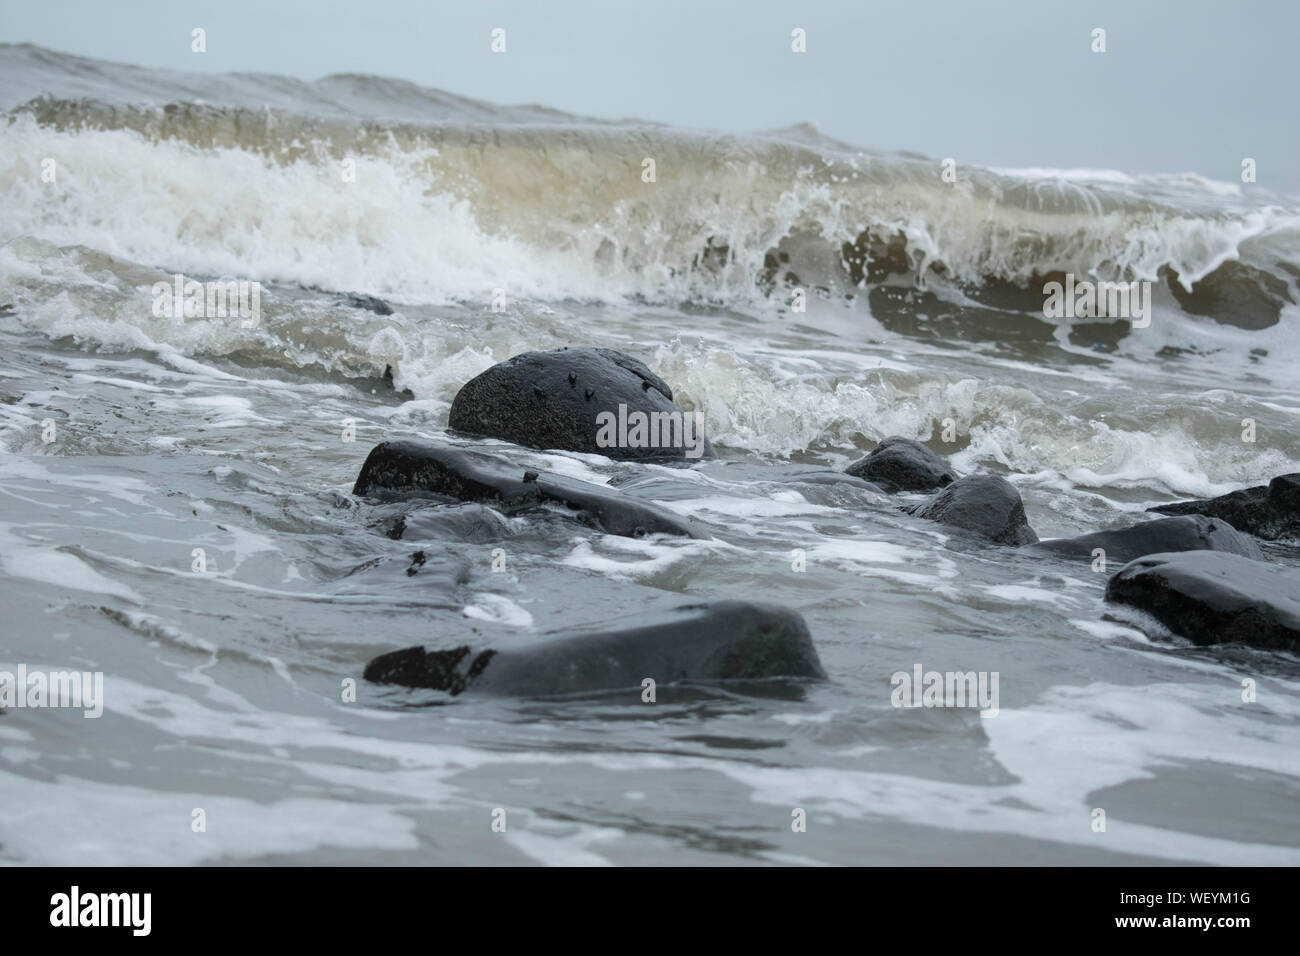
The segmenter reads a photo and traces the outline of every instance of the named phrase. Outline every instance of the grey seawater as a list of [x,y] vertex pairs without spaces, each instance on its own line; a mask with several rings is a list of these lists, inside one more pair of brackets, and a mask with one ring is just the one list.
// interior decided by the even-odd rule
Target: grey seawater
[[[1088,565],[974,546],[899,512],[897,501],[855,488],[790,482],[811,464],[843,465],[842,454],[805,454],[801,464],[740,453],[684,469],[475,444],[527,464],[619,486],[703,519],[716,542],[606,537],[559,516],[505,518],[477,505],[383,505],[353,499],[349,487],[370,444],[389,435],[464,442],[383,382],[193,360],[171,363],[145,352],[97,352],[22,331],[11,318],[3,330],[5,423],[30,437],[0,461],[5,665],[104,671],[106,712],[99,720],[62,710],[11,711],[0,717],[3,859],[24,863],[305,862],[480,863],[1294,863],[1300,666],[1282,655],[1195,650],[1104,619],[1103,576]],[[639,688],[562,701],[481,700],[367,684],[360,670],[374,654],[410,644],[508,643],[569,623],[624,620],[695,597],[736,596],[786,603],[805,614],[831,679],[822,685],[660,687],[656,704],[642,703]],[[892,706],[890,676],[924,669],[999,673],[999,712]],[[1056,490],[1049,481],[1021,483],[1031,519],[1042,529],[1089,526],[1104,491]],[[47,447],[37,437],[42,419],[59,421],[64,437]],[[1258,682],[1258,703],[1241,702],[1243,677]],[[1091,830],[1092,808],[1106,809],[1106,833]],[[206,833],[190,832],[194,808],[206,811]],[[342,441],[342,419],[357,421],[357,442]],[[795,807],[808,813],[806,833],[790,829]],[[192,571],[192,549],[205,549],[206,572]],[[506,833],[491,830],[495,808],[506,810]],[[357,701],[343,702],[344,679],[357,681]],[[793,549],[805,550],[807,571],[792,571]],[[506,571],[491,571],[495,548],[505,549]],[[397,515],[407,516],[402,539],[388,537]]]
[[[259,165],[243,147],[152,139],[123,124],[70,131],[17,110],[0,140],[0,192],[12,212],[0,237],[0,669],[103,671],[105,714],[10,708],[0,719],[0,862],[26,864],[400,863],[405,864],[1268,864],[1300,863],[1300,660],[1241,648],[1197,649],[1141,621],[1112,618],[1092,563],[978,545],[901,510],[922,498],[798,481],[800,472],[842,468],[890,433],[926,439],[962,472],[1006,475],[1042,538],[1131,524],[1149,504],[1240,487],[1300,468],[1300,410],[1294,376],[1296,305],[1284,303],[1277,325],[1248,330],[1189,313],[1158,283],[1151,327],[1129,330],[1063,323],[972,300],[957,286],[922,292],[895,276],[846,296],[828,273],[803,314],[755,285],[736,258],[641,261],[639,280],[661,282],[659,296],[637,294],[584,261],[557,279],[554,264],[582,257],[560,236],[506,242],[488,231],[457,233],[429,266],[401,243],[471,222],[416,206],[400,231],[397,204],[330,231],[356,198],[306,214],[303,196],[331,197],[303,165]],[[367,684],[361,670],[374,655],[411,644],[521,645],[567,625],[635,620],[657,609],[715,597],[775,601],[803,613],[830,679],[823,683],[660,685],[653,705],[635,688],[560,700],[478,699]],[[566,345],[615,346],[649,363],[708,424],[720,459],[674,467],[520,448],[447,432],[448,404],[465,380],[514,353]],[[507,517],[480,505],[357,500],[350,489],[368,449],[388,437],[453,443],[646,497],[701,520],[715,540],[613,538],[551,513]],[[261,190],[261,246],[188,193],[155,234],[147,203],[117,221],[101,218],[77,162],[154,202],[216,169]],[[149,287],[184,269],[200,280],[233,274],[263,281],[263,315],[254,329],[230,317],[171,319],[152,315]],[[998,711],[893,706],[891,675],[923,670],[998,673]],[[29,186],[30,149],[76,146],[62,205]],[[35,94],[86,75],[47,50],[5,52]],[[222,85],[182,90],[176,77],[116,66],[120,85],[221,102]],[[1217,208],[1213,188],[1143,185],[1189,220]],[[631,262],[663,232],[653,221],[597,266]],[[492,266],[517,280],[503,312],[491,311]],[[344,292],[384,295],[396,311],[385,317],[347,303]],[[1244,249],[1265,265],[1290,247],[1272,233]],[[226,100],[247,108],[257,85],[246,77]],[[1300,569],[1296,548],[1269,545],[1269,558]],[[352,112],[366,114],[365,79],[351,79]],[[407,122],[427,115],[427,91],[412,91]],[[1257,442],[1242,442],[1241,418],[1256,421]],[[505,112],[475,121],[537,122]],[[617,289],[589,295],[601,274]]]

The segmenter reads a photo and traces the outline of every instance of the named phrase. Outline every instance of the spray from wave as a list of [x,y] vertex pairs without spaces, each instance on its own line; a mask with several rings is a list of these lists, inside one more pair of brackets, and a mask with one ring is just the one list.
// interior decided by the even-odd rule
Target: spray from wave
[[[102,64],[95,98],[40,97],[11,105],[0,143],[6,233],[88,246],[142,263],[380,294],[431,304],[482,298],[496,288],[540,300],[755,302],[796,285],[839,296],[895,276],[917,286],[1023,286],[1053,272],[1120,280],[1172,278],[1186,291],[1230,261],[1245,264],[1231,278],[1279,288],[1300,245],[1300,211],[1295,203],[1190,176],[1128,177],[1078,171],[1068,177],[1044,171],[1012,173],[961,166],[947,183],[936,160],[868,152],[828,140],[807,127],[745,137],[698,133],[636,123],[596,123],[532,108],[497,108],[375,78],[342,77],[273,88],[275,107],[239,105],[253,95],[221,79],[189,78],[186,101],[138,103],[139,69]],[[11,45],[0,49],[0,75],[17,75],[39,58],[47,88],[60,88],[58,66],[73,74],[76,59]],[[46,201],[37,163],[55,157],[62,177],[57,204]],[[236,102],[214,106],[202,93]]]
[[[942,350],[955,341],[995,343],[998,356],[1040,365],[1064,355],[1079,373],[1105,351],[1147,362],[1171,356],[1263,352],[1285,361],[1300,268],[1300,204],[1291,199],[1191,175],[1135,176],[1106,171],[997,170],[960,166],[949,183],[939,160],[860,149],[825,138],[810,126],[742,136],[589,120],[538,107],[498,107],[379,77],[335,76],[311,83],[257,75],[197,76],[90,61],[32,47],[0,45],[0,106],[0,296],[31,328],[104,347],[153,350],[176,362],[201,354],[368,378],[393,368],[396,382],[439,414],[463,381],[512,352],[589,340],[598,321],[603,339],[659,341],[654,359],[723,443],[767,454],[846,445],[896,432],[928,438],[945,418],[960,421],[969,456],[1030,473],[1045,468],[1093,481],[1157,479],[1163,484],[1207,490],[1246,476],[1252,466],[1214,436],[1216,409],[1166,423],[1157,433],[1020,384],[986,382],[988,367],[950,367],[912,348],[905,364],[860,361],[868,341],[919,340]],[[1154,283],[1162,321],[1141,337],[1099,327],[1055,327],[1043,317],[1043,282],[1064,275]],[[176,322],[150,314],[150,287],[176,272],[201,280],[233,277],[267,283],[264,326],[250,332],[219,321]],[[726,328],[729,315],[792,319],[819,326],[790,348],[757,354],[744,322]],[[342,308],[330,293],[374,294],[398,304],[396,316]],[[682,343],[669,330],[700,310],[699,341]],[[795,289],[816,303],[815,320],[791,312]],[[1211,444],[1187,457],[1169,451],[1198,436]],[[1232,326],[1266,332],[1243,348]],[[849,332],[840,351],[826,349],[841,321]],[[1162,414],[1181,398],[1147,399]],[[41,175],[49,159],[57,171],[57,188]],[[503,316],[489,312],[497,297],[511,303]]]

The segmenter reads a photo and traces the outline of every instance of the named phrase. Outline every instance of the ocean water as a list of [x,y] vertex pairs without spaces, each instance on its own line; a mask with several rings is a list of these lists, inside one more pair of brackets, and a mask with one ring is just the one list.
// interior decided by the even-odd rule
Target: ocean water
[[[1004,475],[1020,489],[1031,524],[1044,539],[1125,525],[1157,502],[1219,494],[1300,469],[1300,199],[1184,174],[962,168],[946,183],[938,160],[834,142],[807,126],[736,136],[481,103],[375,76],[340,75],[311,83],[265,75],[190,75],[87,60],[25,45],[0,47],[0,667],[103,672],[105,713],[11,708],[0,716],[0,862],[23,864],[305,863],[552,864],[1300,864],[1300,660],[1241,648],[1199,649],[1103,604],[1106,575],[1082,562],[977,546],[899,509],[917,499],[789,480],[799,470],[841,468],[891,434],[926,440],[962,472]],[[761,598],[802,612],[831,679],[759,691],[713,684],[662,689],[653,706],[636,689],[562,700],[476,699],[366,684],[360,672],[374,655],[411,644],[525,643],[564,625],[625,620],[696,599]],[[570,345],[614,346],[648,363],[705,422],[720,458],[677,468],[526,449],[447,433],[448,406],[461,384],[511,354]],[[610,537],[552,515],[506,517],[478,505],[403,507],[354,499],[350,487],[370,446],[389,437],[456,443],[629,492],[700,519],[715,540]],[[1051,274],[1151,283],[1151,321],[1044,319],[1042,281]],[[999,710],[894,707],[891,675],[923,669],[998,674]],[[155,315],[153,285],[187,279],[260,282],[260,320]],[[1276,544],[1268,557],[1300,568],[1297,549]],[[380,316],[350,296],[379,296],[394,312]]]

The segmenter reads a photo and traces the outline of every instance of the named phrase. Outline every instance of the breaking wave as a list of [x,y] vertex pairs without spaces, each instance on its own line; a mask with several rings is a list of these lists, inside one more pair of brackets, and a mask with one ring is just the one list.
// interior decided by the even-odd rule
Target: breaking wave
[[[1136,176],[1100,171],[1000,171],[957,165],[955,182],[945,182],[940,160],[861,150],[827,139],[809,125],[742,137],[635,123],[598,123],[535,107],[493,107],[392,80],[344,75],[307,84],[282,78],[195,77],[100,63],[93,96],[42,95],[11,106],[0,133],[0,198],[5,208],[2,239],[28,236],[66,245],[85,245],[144,265],[364,292],[424,303],[483,301],[496,289],[529,300],[784,303],[792,286],[839,298],[882,280],[944,290],[1022,288],[1053,272],[1112,279],[1178,280],[1180,292],[1209,281],[1249,282],[1285,302],[1300,259],[1300,208],[1294,201],[1191,175]],[[79,59],[19,45],[0,48],[0,77],[38,77],[45,89],[87,92]],[[52,201],[40,164],[51,157],[57,165],[58,200]],[[151,89],[189,98],[161,103],[140,101],[147,79]],[[269,105],[251,107],[255,88]],[[1231,262],[1245,273],[1218,274]]]

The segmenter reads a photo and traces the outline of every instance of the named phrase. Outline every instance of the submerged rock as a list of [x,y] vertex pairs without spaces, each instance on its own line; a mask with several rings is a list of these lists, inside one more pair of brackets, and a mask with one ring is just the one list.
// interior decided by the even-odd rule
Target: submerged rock
[[884,439],[865,457],[845,468],[846,474],[874,483],[886,492],[905,491],[924,491],[947,486],[957,479],[947,460],[920,442],[900,436],[892,436]]
[[1266,486],[1257,486],[1233,492],[1216,498],[1174,503],[1152,507],[1149,511],[1172,515],[1200,514],[1223,519],[1237,529],[1268,540],[1300,539],[1300,472],[1276,477]]
[[460,431],[496,438],[533,448],[558,449],[603,455],[617,459],[696,459],[715,455],[694,415],[674,404],[671,388],[639,361],[613,349],[573,348],[520,354],[485,371],[464,385],[455,398],[450,411],[449,426]]
[[509,513],[558,504],[574,512],[576,517],[608,533],[632,537],[653,533],[665,533],[704,539],[711,537],[689,518],[652,503],[640,500],[616,490],[568,478],[526,470],[485,454],[448,446],[436,446],[404,441],[379,443],[369,454],[353,488],[354,495],[434,494],[471,502],[489,503]]
[[1233,554],[1203,551],[1151,554],[1129,563],[1109,580],[1105,600],[1143,610],[1172,631],[1199,645],[1238,643],[1269,650],[1300,651],[1300,575],[1296,571]]
[[551,639],[523,648],[471,650],[467,645],[438,651],[414,647],[381,655],[368,663],[363,675],[370,681],[446,691],[454,695],[470,690],[476,693],[518,696],[545,696],[626,688],[639,690],[647,677],[660,685],[683,680],[696,681],[787,677],[821,679],[826,677],[803,618],[794,610],[733,600],[683,606],[633,626],[586,629],[582,632],[553,634]]
[[977,475],[956,480],[933,498],[909,510],[915,516],[935,521],[970,532],[1000,544],[1019,546],[1038,542],[1037,536],[1027,522],[1020,494],[1011,483],[1001,477]]
[[1094,549],[1103,549],[1107,562],[1128,562],[1142,556],[1156,553],[1205,550],[1235,554],[1256,559],[1264,558],[1258,544],[1251,538],[1242,534],[1225,521],[1196,515],[1152,520],[1125,528],[1039,542],[1030,548],[1090,560]]
[[394,311],[385,301],[374,296],[352,293],[344,294],[343,302],[350,307],[369,311],[381,316],[391,315]]
[[856,475],[828,470],[808,470],[794,473],[784,476],[783,480],[792,483],[803,483],[823,485],[843,485],[868,491],[879,492],[885,490],[870,482]]

